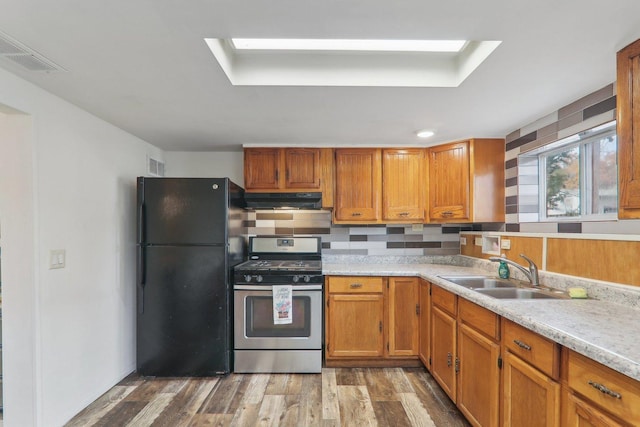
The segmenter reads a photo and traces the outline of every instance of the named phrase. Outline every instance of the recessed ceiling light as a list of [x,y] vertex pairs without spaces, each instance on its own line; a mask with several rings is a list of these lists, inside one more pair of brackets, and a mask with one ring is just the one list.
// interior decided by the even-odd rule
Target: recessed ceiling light
[[231,40],[236,50],[315,50],[338,51],[371,51],[420,52],[460,52],[468,41],[462,40],[375,40],[353,39],[263,39],[233,38]]
[[434,132],[429,130],[421,130],[423,131],[419,131],[416,133],[417,137],[422,138],[428,138],[434,135]]

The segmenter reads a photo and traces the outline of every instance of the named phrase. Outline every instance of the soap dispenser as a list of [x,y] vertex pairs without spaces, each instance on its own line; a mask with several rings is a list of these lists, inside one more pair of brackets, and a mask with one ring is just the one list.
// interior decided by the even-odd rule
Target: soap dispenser
[[[500,261],[498,269],[498,273],[499,277],[503,279],[507,279],[510,277],[510,273],[509,268],[506,262],[502,261]],[[506,254],[501,254],[502,258],[506,258]]]

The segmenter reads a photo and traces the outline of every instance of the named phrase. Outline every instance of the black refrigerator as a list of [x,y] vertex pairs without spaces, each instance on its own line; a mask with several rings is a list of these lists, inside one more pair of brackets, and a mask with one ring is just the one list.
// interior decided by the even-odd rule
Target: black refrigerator
[[137,251],[137,372],[145,376],[209,376],[229,373],[232,368],[232,303],[231,268],[245,259],[246,237],[243,231],[243,189],[226,178],[153,178],[139,177],[137,181],[138,244]]

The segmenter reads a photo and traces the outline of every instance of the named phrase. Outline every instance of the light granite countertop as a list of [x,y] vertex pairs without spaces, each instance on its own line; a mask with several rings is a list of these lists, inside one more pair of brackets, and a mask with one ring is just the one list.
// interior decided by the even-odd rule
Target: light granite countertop
[[599,299],[502,300],[493,298],[455,284],[439,277],[443,275],[487,274],[497,276],[497,265],[488,262],[471,260],[466,257],[454,256],[408,263],[396,259],[389,261],[381,258],[373,263],[345,261],[338,259],[323,260],[323,274],[329,275],[396,276],[415,276],[423,278],[540,334],[562,345],[586,356],[630,377],[640,381],[640,342],[638,328],[640,317],[640,291],[634,287],[591,281],[565,276],[540,273],[543,285],[561,289],[577,284],[587,288],[590,295]]

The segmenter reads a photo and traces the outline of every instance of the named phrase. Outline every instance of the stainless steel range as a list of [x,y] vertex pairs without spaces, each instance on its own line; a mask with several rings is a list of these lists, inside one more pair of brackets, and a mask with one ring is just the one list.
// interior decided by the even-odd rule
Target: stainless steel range
[[249,260],[234,267],[234,372],[257,372],[320,373],[322,368],[323,278],[321,259],[321,243],[319,237],[251,237],[249,244]]

